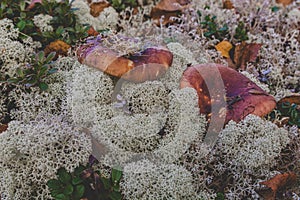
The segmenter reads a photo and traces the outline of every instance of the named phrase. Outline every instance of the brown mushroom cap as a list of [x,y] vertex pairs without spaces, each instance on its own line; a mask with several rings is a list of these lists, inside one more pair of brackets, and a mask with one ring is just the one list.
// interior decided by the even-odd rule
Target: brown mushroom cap
[[110,49],[99,44],[95,46],[89,44],[80,47],[77,51],[78,58],[79,62],[98,69],[104,72],[113,76],[119,77],[123,79],[135,82],[143,82],[149,80],[155,80],[162,76],[172,64],[173,56],[171,52],[166,48],[161,46],[153,47],[148,48],[141,52],[128,56],[120,56],[118,52]]
[[[273,110],[276,106],[276,102],[274,98],[268,94],[249,79],[240,73],[228,67],[218,64],[211,63],[209,64],[201,64],[192,66],[186,69],[180,83],[180,88],[189,87],[196,89],[198,96],[198,103],[200,108],[200,112],[206,114],[211,114],[211,105],[217,105],[221,98],[225,98],[226,104],[226,116],[225,123],[231,120],[238,122],[240,121],[249,114],[252,114],[260,116],[264,116]],[[215,88],[221,92],[214,96],[210,96],[210,91],[208,91],[207,83],[208,83]],[[210,73],[217,69],[223,81],[223,86],[219,82],[216,78],[218,78],[215,73]],[[225,93],[222,95],[222,87],[225,88]],[[219,113],[221,115],[221,109]]]

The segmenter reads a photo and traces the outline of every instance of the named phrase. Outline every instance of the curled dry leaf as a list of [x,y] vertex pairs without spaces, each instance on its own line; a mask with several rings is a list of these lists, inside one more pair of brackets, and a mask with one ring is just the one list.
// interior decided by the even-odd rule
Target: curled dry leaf
[[8,126],[8,124],[0,124],[0,133],[1,133],[7,130]]
[[233,9],[234,8],[233,3],[229,0],[223,0],[223,8],[226,9]]
[[297,179],[297,177],[295,173],[293,172],[289,172],[285,173],[276,175],[272,178],[266,181],[260,182],[260,184],[265,186],[268,188],[258,190],[257,193],[262,196],[265,200],[275,200],[277,195],[279,195],[280,192],[284,192],[285,189],[292,186],[292,185],[296,183]]
[[[240,73],[228,67],[218,64],[211,63],[207,64],[201,64],[188,67],[183,74],[180,84],[180,88],[189,87],[196,89],[198,96],[198,103],[201,113],[208,115],[210,116],[212,105],[219,109],[218,113],[212,113],[213,114],[218,114],[220,118],[224,115],[226,115],[225,119],[225,123],[231,120],[238,122],[250,114],[261,116],[265,115],[272,111],[276,107],[276,102],[274,98],[268,94],[249,79]],[[221,104],[225,100],[226,109]],[[211,88],[211,91],[208,90],[208,83]],[[212,91],[215,95],[211,95]],[[219,73],[219,76],[215,73]],[[222,81],[219,80],[221,77]]]
[[148,80],[155,80],[164,75],[167,70],[172,64],[173,56],[171,52],[165,47],[161,46],[155,46],[147,48],[143,51],[134,53],[130,55],[119,55],[119,53],[114,50],[110,49],[106,47],[100,43],[101,44],[93,45],[89,44],[81,46],[77,51],[78,58],[79,62],[98,69],[110,75],[134,82],[144,82]]
[[87,30],[88,35],[91,36],[96,36],[100,33],[96,31],[93,26],[89,26],[91,27]]
[[105,0],[104,1],[94,2],[90,4],[90,14],[94,17],[98,17],[102,11],[106,8],[110,6],[110,3]]
[[276,3],[281,4],[284,6],[286,6],[292,3],[294,0],[276,0]]
[[170,23],[172,23],[172,19],[171,21],[170,17],[175,17],[185,9],[189,6],[187,5],[191,2],[188,0],[161,0],[151,11],[150,15],[154,21],[157,25],[160,25],[160,20],[163,15],[164,17],[162,24],[164,25]]
[[279,104],[280,104],[284,102],[289,102],[291,104],[298,104],[296,105],[300,106],[300,94],[292,94],[294,95],[290,95],[281,99],[276,103]]
[[66,56],[68,55],[68,50],[69,50],[71,46],[66,43],[65,42],[60,40],[55,40],[57,41],[52,42],[48,45],[46,47],[44,50],[45,54],[47,55],[52,52],[55,51],[56,53],[55,58],[53,59],[57,59],[59,55]]
[[35,4],[40,3],[41,5],[42,1],[43,0],[32,0],[26,9],[26,10],[30,10],[34,8],[35,6]]
[[230,67],[234,69],[238,69],[245,70],[247,65],[247,62],[255,62],[258,56],[259,51],[262,45],[262,44],[255,43],[251,43],[249,44],[245,42],[244,41],[238,44],[233,47],[230,42],[226,41],[223,41],[218,44],[214,47],[219,51],[220,51],[222,56],[226,58],[229,66]]

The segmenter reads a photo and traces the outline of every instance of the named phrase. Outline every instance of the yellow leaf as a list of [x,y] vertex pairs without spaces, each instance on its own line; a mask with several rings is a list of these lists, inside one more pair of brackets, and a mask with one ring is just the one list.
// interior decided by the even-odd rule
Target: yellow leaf
[[232,47],[233,47],[231,43],[227,41],[223,41],[219,43],[214,47],[218,50],[217,51],[221,52],[221,55],[226,58],[229,58],[230,57],[229,52]]

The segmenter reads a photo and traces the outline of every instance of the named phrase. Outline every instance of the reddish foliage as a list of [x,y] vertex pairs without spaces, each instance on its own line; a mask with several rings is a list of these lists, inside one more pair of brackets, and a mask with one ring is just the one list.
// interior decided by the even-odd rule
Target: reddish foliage
[[295,173],[293,172],[286,172],[288,173],[279,174],[270,179],[266,181],[260,182],[261,185],[265,185],[267,188],[264,190],[256,191],[266,200],[275,200],[278,193],[283,192],[287,188],[291,186],[296,183],[297,179],[297,177]]

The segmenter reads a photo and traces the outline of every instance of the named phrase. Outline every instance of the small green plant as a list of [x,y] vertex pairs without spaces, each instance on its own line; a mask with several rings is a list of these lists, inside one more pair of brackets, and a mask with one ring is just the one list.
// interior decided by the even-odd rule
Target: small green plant
[[45,82],[45,78],[50,75],[58,71],[57,70],[56,68],[52,67],[51,62],[55,56],[56,52],[51,52],[46,58],[43,51],[40,51],[40,52],[36,54],[32,60],[32,63],[28,64],[26,67],[22,68],[18,68],[16,71],[17,76],[15,77],[10,78],[6,81],[10,84],[14,84],[23,85],[27,87],[27,88],[37,86],[43,91],[47,90],[49,86]]
[[58,179],[52,179],[47,182],[47,186],[48,186],[51,193],[51,196],[56,200],[78,200],[82,197],[83,197],[85,191],[85,187],[83,183],[83,179],[80,176],[85,167],[81,166],[80,166],[75,169],[74,173],[68,173],[65,168],[60,168],[57,173],[57,175]]
[[[50,43],[56,40],[61,40],[71,45],[76,44],[76,42],[88,36],[87,30],[91,27],[88,25],[82,25],[77,22],[77,17],[74,12],[71,6],[72,2],[66,1],[52,1],[42,0],[42,3],[36,3],[33,9],[27,9],[30,4],[26,1],[22,0],[18,1],[12,0],[2,0],[0,6],[0,19],[7,18],[13,20],[15,27],[17,27],[22,34],[20,34],[20,38],[28,37],[28,36],[32,37],[35,41],[39,41],[42,45],[42,49]],[[50,24],[53,28],[53,31],[47,31],[43,32],[33,23],[34,15],[42,14],[49,15],[53,17]]]
[[116,11],[120,12],[121,11],[128,7],[133,8],[137,6],[137,1],[135,0],[109,0],[109,3],[111,3],[112,7],[116,9]]
[[92,156],[90,156],[90,161],[88,165],[84,166],[81,165],[75,169],[72,173],[67,172],[64,168],[60,168],[57,173],[57,179],[50,179],[47,183],[52,197],[56,200],[77,200],[85,198],[89,200],[121,200],[122,196],[120,190],[120,182],[122,175],[122,170],[119,168],[112,168],[110,177],[106,177],[101,174],[100,171],[94,171],[93,167],[92,167],[94,163],[99,162]]
[[[216,20],[216,16],[215,16],[208,15],[204,17],[204,21],[199,23],[202,25],[201,26],[201,28],[205,30],[204,35],[204,36],[208,38],[213,39],[213,37],[221,41],[228,36],[229,33],[227,24],[225,24],[221,27],[219,27],[215,20]],[[200,19],[201,16],[201,12],[199,10],[197,13]]]
[[277,109],[279,110],[281,116],[284,117],[289,117],[289,119],[288,123],[291,125],[297,125],[300,129],[300,110],[298,105],[293,103],[292,104],[288,102],[282,102],[281,104],[277,105]]
[[225,200],[225,195],[223,193],[219,192],[218,191],[216,198],[215,196],[215,200]]
[[235,31],[235,33],[234,38],[239,42],[245,41],[249,39],[247,33],[247,29],[246,31],[245,24],[243,22],[239,22],[239,23]]

